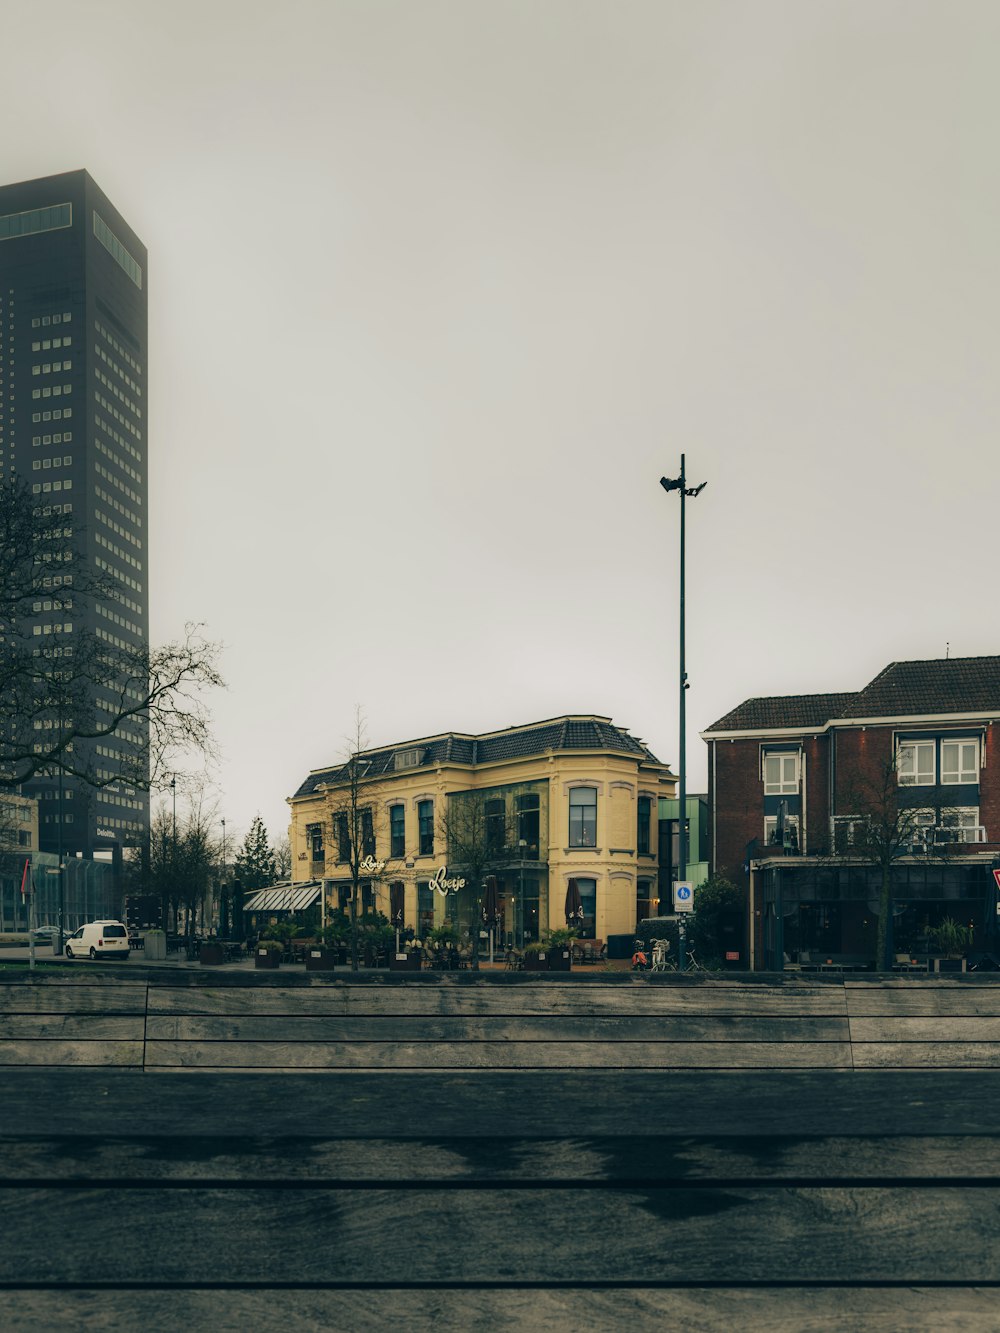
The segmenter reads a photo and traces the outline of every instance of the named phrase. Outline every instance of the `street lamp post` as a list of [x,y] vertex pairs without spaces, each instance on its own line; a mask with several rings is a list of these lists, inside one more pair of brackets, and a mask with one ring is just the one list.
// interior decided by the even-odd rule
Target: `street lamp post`
[[[526,850],[528,844],[526,839],[519,839],[520,861],[520,883],[518,905],[515,915],[515,937],[518,942],[517,947],[523,949],[524,945],[523,932],[524,888],[524,862]],[[520,930],[517,929],[520,923]]]
[[225,936],[229,936],[228,907],[228,898],[225,887],[226,873],[226,821],[224,816],[221,820],[222,836],[222,873],[220,887],[220,908],[223,902],[226,906],[224,922],[220,911],[220,928]]
[[[680,476],[674,480],[662,476],[659,483],[667,491],[679,490],[680,498],[679,635],[679,775],[678,844],[678,882],[686,879],[688,850],[687,842],[686,795],[686,693],[688,685],[685,661],[685,497],[696,497],[707,483],[688,488],[685,472],[685,455],[681,454]],[[684,971],[686,966],[685,919],[682,914],[679,919],[679,970]]]

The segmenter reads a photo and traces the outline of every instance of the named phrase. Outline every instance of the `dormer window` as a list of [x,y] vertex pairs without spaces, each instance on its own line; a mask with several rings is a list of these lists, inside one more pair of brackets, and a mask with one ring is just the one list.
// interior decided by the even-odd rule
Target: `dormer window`
[[764,795],[774,795],[797,794],[799,789],[799,751],[794,751],[764,752],[763,762]]

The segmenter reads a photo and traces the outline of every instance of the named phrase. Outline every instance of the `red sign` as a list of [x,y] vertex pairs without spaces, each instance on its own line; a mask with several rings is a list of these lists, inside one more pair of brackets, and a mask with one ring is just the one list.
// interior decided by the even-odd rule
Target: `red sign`
[[725,956],[727,961],[738,961],[740,957],[740,953],[737,951],[727,951]]
[[996,882],[998,890],[1000,890],[1000,869],[993,869],[992,873]]

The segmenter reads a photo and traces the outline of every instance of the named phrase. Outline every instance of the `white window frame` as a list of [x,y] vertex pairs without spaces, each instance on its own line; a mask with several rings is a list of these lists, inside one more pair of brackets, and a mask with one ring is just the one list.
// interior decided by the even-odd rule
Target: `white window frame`
[[[940,779],[942,785],[978,785],[980,764],[979,757],[979,739],[975,737],[941,738]],[[949,746],[958,747],[958,766],[950,770],[945,767],[945,749]],[[964,761],[962,751],[964,746],[972,749],[972,763],[968,766]]]
[[[936,786],[936,740],[928,740],[902,740],[897,743],[896,763],[898,782],[900,786]],[[902,767],[903,753],[908,750],[913,750],[913,772],[905,773]],[[931,763],[928,776],[928,768],[919,766],[920,752],[930,751]]]
[[[761,773],[765,795],[797,795],[799,791],[800,765],[801,751],[762,750]],[[779,776],[777,781],[769,781],[767,775],[768,763],[773,760],[779,761]],[[786,776],[785,767],[786,761],[791,761],[793,774],[791,780]]]
[[[777,846],[778,844],[771,841],[771,834],[776,830],[777,822],[777,816],[764,816],[764,843],[766,847]],[[795,828],[799,854],[802,854],[802,843],[800,819],[799,814],[790,814],[785,817],[785,824]]]

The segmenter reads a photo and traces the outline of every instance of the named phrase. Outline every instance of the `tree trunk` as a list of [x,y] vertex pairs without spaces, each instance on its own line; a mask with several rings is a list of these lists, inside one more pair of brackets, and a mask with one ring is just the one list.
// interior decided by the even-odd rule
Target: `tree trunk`
[[351,937],[351,959],[352,971],[358,972],[359,968],[357,915],[357,899],[359,888],[356,882],[352,887],[352,894],[350,903]]
[[892,908],[891,881],[891,870],[889,866],[883,864],[880,890],[876,953],[876,971],[889,971],[889,961],[887,955],[889,935],[889,921]]

